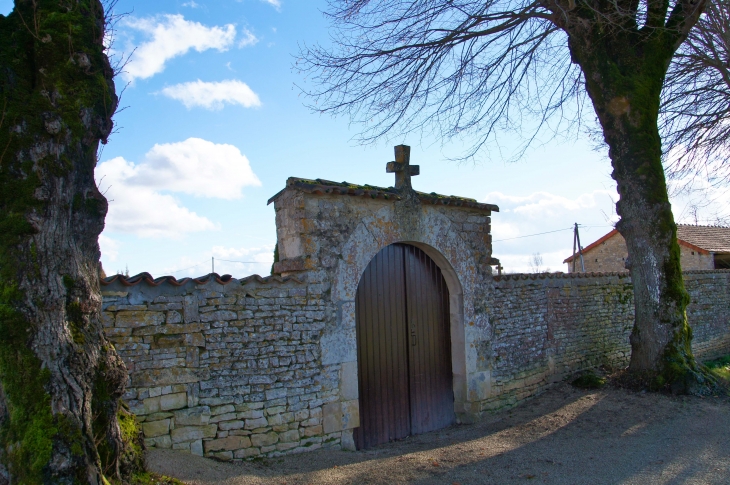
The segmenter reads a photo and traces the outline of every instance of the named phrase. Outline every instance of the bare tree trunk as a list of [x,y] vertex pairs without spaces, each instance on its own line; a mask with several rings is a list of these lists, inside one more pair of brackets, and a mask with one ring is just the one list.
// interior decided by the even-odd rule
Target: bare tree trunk
[[102,332],[100,320],[99,259],[98,235],[102,231],[108,204],[93,180],[99,141],[105,141],[112,128],[111,118],[117,104],[112,71],[102,45],[106,20],[100,0],[16,0],[14,11],[7,17],[0,16],[0,235],[0,458],[2,474],[9,483],[104,483],[103,474],[112,479],[120,478],[118,457],[124,446],[117,418],[118,404],[126,379],[126,368]]
[[581,32],[570,39],[571,54],[585,74],[586,86],[601,124],[614,170],[611,176],[616,180],[620,198],[617,204],[617,213],[622,217],[616,227],[626,240],[635,298],[635,324],[630,339],[632,350],[629,371],[649,377],[651,385],[657,388],[668,386],[675,392],[704,392],[707,380],[691,353],[691,331],[687,322],[686,309],[689,298],[684,286],[680,263],[680,252],[676,236],[676,227],[668,198],[665,177],[661,159],[661,141],[657,126],[661,90],[665,74],[674,50],[670,42],[658,35],[650,42],[642,42],[627,35],[621,41],[603,42],[604,34],[594,26],[595,32]]

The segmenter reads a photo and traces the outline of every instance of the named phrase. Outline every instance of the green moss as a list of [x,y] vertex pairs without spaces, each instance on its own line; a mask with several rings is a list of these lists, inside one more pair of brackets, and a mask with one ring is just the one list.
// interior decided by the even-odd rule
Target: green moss
[[131,481],[131,485],[185,485],[184,482],[174,478],[147,472],[142,472],[134,475]]
[[[16,2],[15,10],[7,16],[0,16],[0,155],[0,294],[0,377],[9,415],[0,428],[0,441],[4,449],[4,461],[11,471],[14,483],[30,484],[55,482],[59,479],[47,475],[54,448],[70,449],[72,461],[88,453],[92,445],[73,418],[51,412],[51,399],[47,391],[51,375],[41,364],[31,349],[31,340],[36,329],[20,310],[26,303],[26,295],[19,290],[19,275],[31,282],[41,275],[38,250],[33,241],[34,229],[26,217],[31,211],[44,216],[49,205],[69,206],[68,201],[49,200],[36,190],[61,181],[68,187],[82,188],[78,177],[71,178],[71,172],[92,181],[99,129],[85,125],[81,114],[88,111],[95,119],[115,108],[115,95],[109,82],[103,48],[99,42],[103,11],[96,0],[61,2],[54,0],[37,0],[33,2]],[[84,315],[79,301],[68,301],[66,309],[74,341],[83,342]],[[86,72],[68,58],[78,52],[86,52],[94,69]],[[60,132],[50,136],[44,123],[54,120],[60,122]],[[52,140],[58,149],[44,156],[37,148]],[[73,278],[69,275],[61,278],[69,292],[74,286]],[[88,209],[101,213],[95,200]],[[80,482],[87,481],[85,476],[74,478]],[[81,459],[77,470],[85,470]],[[34,161],[28,154],[36,149]],[[74,477],[61,477],[71,481]]]
[[704,364],[715,377],[722,379],[728,383],[730,383],[730,354],[721,358],[706,362]]
[[63,275],[62,280],[63,284],[66,289],[66,290],[70,291],[74,288],[75,284],[75,281],[71,276],[67,275]]
[[66,314],[73,340],[77,345],[83,345],[86,341],[84,330],[85,325],[82,310],[79,302],[73,301],[66,305]]
[[575,387],[585,389],[597,389],[603,387],[606,383],[606,379],[602,377],[598,376],[592,371],[588,371],[583,374],[570,383]]
[[43,469],[50,459],[53,446],[53,437],[60,431],[50,409],[50,397],[46,391],[46,387],[50,379],[50,370],[41,368],[40,362],[26,345],[27,324],[23,317],[9,304],[21,296],[16,288],[3,285],[0,300],[0,376],[8,407],[8,418],[0,429],[0,442],[10,444],[6,448],[8,452],[5,458],[6,463],[16,476],[18,483],[43,483]]

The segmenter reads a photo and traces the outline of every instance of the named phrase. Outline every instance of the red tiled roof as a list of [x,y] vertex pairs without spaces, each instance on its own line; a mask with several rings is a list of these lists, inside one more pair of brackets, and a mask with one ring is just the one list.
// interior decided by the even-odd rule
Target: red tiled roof
[[[615,229],[614,229],[608,233],[589,245],[583,248],[582,250],[584,254],[589,251],[596,247],[600,244],[609,239],[619,232]],[[575,257],[579,257],[579,253],[574,254],[576,255],[572,255],[564,260],[563,263],[567,263],[572,262]]]
[[119,274],[100,279],[101,286],[107,286],[117,281],[124,286],[135,286],[143,282],[151,286],[158,286],[164,283],[168,283],[174,286],[182,286],[191,281],[197,284],[205,284],[212,280],[219,284],[225,285],[236,280],[242,284],[254,281],[261,283],[294,281],[301,284],[301,281],[293,276],[282,277],[277,275],[271,275],[264,277],[257,275],[252,275],[239,280],[227,274],[222,276],[215,273],[195,278],[183,278],[178,280],[173,276],[165,276],[154,278],[147,271],[130,277]]
[[[681,224],[677,226],[677,238],[679,244],[702,254],[709,254],[710,252],[721,253],[730,253],[730,228],[718,226],[697,226]],[[584,254],[618,233],[619,232],[615,229],[610,232],[591,244],[583,248]],[[572,255],[563,261],[563,263],[573,262],[574,256]],[[580,256],[576,253],[575,257]]]
[[[287,181],[286,188],[274,195],[268,200],[267,205],[273,203],[286,189],[295,188],[306,193],[322,195],[326,194],[360,196],[390,200],[399,200],[403,197],[398,190],[392,187],[385,188],[367,185],[358,185],[345,182],[340,183],[322,179],[313,180],[294,177],[290,177]],[[493,212],[500,212],[497,205],[480,203],[473,199],[454,196],[446,196],[434,193],[426,193],[415,191],[421,202],[437,205],[446,205],[469,208]]]
[[702,249],[707,252],[722,253],[730,253],[730,227],[712,226],[704,226],[686,225],[682,224],[677,227],[678,239]]

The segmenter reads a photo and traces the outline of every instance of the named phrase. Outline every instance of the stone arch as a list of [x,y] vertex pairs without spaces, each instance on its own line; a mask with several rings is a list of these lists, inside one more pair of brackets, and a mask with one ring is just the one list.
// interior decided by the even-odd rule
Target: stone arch
[[[347,388],[347,381],[357,383],[357,347],[355,331],[355,297],[360,279],[369,263],[382,248],[395,243],[411,244],[421,249],[440,267],[450,292],[450,324],[452,344],[452,364],[455,412],[458,418],[463,414],[467,395],[468,350],[466,345],[465,302],[472,301],[464,289],[473,289],[477,263],[471,248],[454,229],[450,219],[434,208],[423,208],[420,217],[420,230],[414,232],[409,224],[400,224],[394,206],[386,206],[362,220],[342,247],[341,259],[335,272],[332,288],[332,300],[338,307],[337,324],[322,340],[322,352],[323,364],[356,364],[347,366],[348,372],[340,375],[340,389]],[[474,290],[466,290],[470,294]]]

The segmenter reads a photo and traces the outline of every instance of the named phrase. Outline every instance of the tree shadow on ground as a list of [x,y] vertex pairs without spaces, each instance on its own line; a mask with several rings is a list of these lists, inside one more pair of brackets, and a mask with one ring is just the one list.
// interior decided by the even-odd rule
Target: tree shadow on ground
[[706,399],[635,393],[622,390],[580,391],[565,384],[515,408],[487,417],[477,424],[457,426],[391,443],[365,451],[347,452],[331,449],[240,464],[218,463],[202,458],[165,450],[154,451],[150,456],[153,470],[170,475],[192,484],[224,483],[237,484],[379,484],[410,483],[424,484],[549,483],[559,484],[594,483],[730,483],[730,441],[726,431],[730,426],[730,402],[726,399]]

